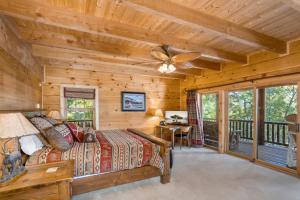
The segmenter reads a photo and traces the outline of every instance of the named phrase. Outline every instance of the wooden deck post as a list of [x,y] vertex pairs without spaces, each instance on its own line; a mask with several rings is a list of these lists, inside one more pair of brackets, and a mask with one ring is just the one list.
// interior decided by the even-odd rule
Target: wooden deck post
[[257,117],[257,139],[258,145],[264,145],[265,141],[264,133],[264,129],[265,113],[265,89],[263,88],[259,88],[261,89],[258,89],[258,110]]

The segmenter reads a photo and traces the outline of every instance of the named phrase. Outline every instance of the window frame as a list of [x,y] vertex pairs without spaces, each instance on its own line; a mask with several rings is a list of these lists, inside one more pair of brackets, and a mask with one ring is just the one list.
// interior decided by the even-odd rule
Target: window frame
[[100,127],[99,114],[99,90],[97,86],[92,86],[78,85],[62,84],[60,88],[60,107],[61,113],[65,119],[66,115],[66,112],[65,114],[66,108],[66,99],[64,96],[64,89],[65,87],[78,88],[82,88],[95,89],[94,109],[94,119],[93,119],[95,126],[95,127],[98,131]]

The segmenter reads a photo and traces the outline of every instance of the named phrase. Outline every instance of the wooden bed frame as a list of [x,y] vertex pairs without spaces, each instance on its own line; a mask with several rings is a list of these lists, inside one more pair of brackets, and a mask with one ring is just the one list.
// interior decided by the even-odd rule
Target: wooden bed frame
[[[160,176],[160,180],[163,185],[170,182],[171,175],[170,162],[170,153],[171,143],[167,141],[157,137],[143,133],[143,132],[133,129],[126,129],[129,131],[146,139],[159,146],[160,146],[160,156],[162,157],[164,164],[164,170],[162,174],[159,169],[152,166],[147,166],[121,171],[83,177],[79,177],[74,179],[72,183],[72,195],[76,195],[96,190],[137,181]],[[42,109],[35,110],[0,110],[0,113],[20,112],[24,113],[43,113],[46,111]]]
[[160,146],[160,154],[163,159],[164,165],[164,171],[162,174],[158,168],[151,166],[147,166],[121,171],[103,174],[95,175],[84,177],[75,178],[72,184],[72,195],[76,195],[96,190],[110,187],[114,186],[133,182],[150,178],[160,176],[160,180],[163,185],[170,182],[171,175],[170,162],[170,149],[171,145],[170,142],[164,140],[151,135],[148,135],[144,133],[134,129],[128,129],[128,131],[132,132],[150,141],[155,144]]

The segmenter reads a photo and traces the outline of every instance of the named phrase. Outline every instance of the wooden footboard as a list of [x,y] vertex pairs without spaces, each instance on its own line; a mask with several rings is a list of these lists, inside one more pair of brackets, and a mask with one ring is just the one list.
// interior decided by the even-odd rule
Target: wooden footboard
[[170,149],[171,145],[170,142],[164,140],[144,133],[134,129],[129,129],[127,130],[146,139],[150,141],[155,144],[160,146],[160,154],[163,159],[164,163],[164,170],[162,175],[160,169],[152,166],[147,166],[121,171],[109,173],[90,176],[78,178],[74,179],[72,183],[72,194],[75,195],[114,186],[133,182],[150,178],[160,176],[161,180],[163,184],[170,182],[171,173],[170,166]]
[[136,168],[128,170],[121,171],[108,173],[84,177],[75,178],[72,183],[72,195],[77,195],[83,193],[115,186],[119,185],[133,182],[150,178],[160,176],[161,174],[159,169],[155,167],[151,166],[143,166],[145,167]]
[[150,135],[144,133],[135,129],[126,129],[129,131],[146,139],[150,141],[155,144],[160,146],[160,154],[163,159],[164,165],[164,171],[162,175],[161,176],[161,183],[165,184],[170,182],[171,175],[170,162],[170,151],[171,143],[163,139]]

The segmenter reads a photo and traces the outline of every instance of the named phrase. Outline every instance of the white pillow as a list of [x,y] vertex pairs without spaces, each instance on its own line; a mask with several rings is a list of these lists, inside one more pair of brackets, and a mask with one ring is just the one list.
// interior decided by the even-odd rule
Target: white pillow
[[35,152],[43,148],[44,145],[43,144],[39,138],[35,135],[27,135],[29,136],[24,136],[19,139],[20,144],[23,152],[28,155],[32,155]]

